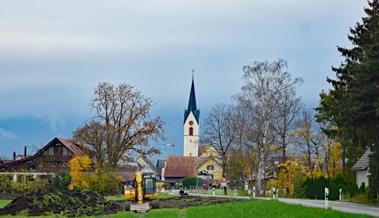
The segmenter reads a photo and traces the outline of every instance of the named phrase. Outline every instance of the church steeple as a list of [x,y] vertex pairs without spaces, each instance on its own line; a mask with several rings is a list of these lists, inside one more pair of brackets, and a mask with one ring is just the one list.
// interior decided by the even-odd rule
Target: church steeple
[[[188,105],[187,110],[185,110],[184,117],[184,122],[185,122],[190,113],[191,111],[195,117],[196,120],[199,124],[199,120],[200,112],[197,108],[196,101],[195,89],[194,80],[194,75],[192,75],[192,81],[190,93]],[[194,69],[193,72],[194,74]]]
[[[200,139],[199,132],[200,134],[200,124],[199,122],[200,110],[197,109],[195,90],[194,77],[194,75],[192,75],[192,80],[190,94],[188,104],[188,106],[184,113],[184,144],[183,155],[186,156],[192,156],[197,157],[198,155]],[[194,70],[191,72],[194,73]]]

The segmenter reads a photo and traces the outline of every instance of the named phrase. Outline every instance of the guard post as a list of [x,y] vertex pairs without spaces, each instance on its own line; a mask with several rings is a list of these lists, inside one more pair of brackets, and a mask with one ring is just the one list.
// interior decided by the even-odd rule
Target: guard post
[[325,205],[324,206],[326,211],[329,207],[328,200],[329,190],[326,186],[324,191],[325,193],[324,192],[325,198]]

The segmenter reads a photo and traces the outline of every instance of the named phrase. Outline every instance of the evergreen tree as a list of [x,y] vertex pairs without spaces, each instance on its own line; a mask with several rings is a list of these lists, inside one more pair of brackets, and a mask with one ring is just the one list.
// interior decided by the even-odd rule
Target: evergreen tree
[[357,23],[356,27],[350,29],[349,40],[353,43],[353,48],[346,48],[338,47],[338,50],[345,59],[339,67],[331,69],[336,73],[336,79],[326,79],[333,86],[329,92],[321,94],[320,106],[317,108],[318,112],[318,120],[331,122],[328,128],[324,131],[329,135],[340,140],[344,145],[344,150],[349,149],[355,151],[356,148],[348,145],[360,146],[362,147],[369,146],[374,153],[370,158],[370,197],[376,198],[379,191],[379,84],[379,4],[378,0],[373,0],[369,2],[369,7],[364,10],[367,16],[363,18],[361,23]]

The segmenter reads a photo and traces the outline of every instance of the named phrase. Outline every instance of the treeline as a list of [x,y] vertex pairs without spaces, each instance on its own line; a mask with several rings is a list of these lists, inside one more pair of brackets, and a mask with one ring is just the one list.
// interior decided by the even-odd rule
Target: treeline
[[[205,141],[214,147],[223,166],[223,175],[235,185],[242,186],[245,180],[251,180],[258,190],[266,190],[273,186],[289,194],[295,195],[295,184],[301,177],[303,185],[322,177],[331,182],[336,178],[344,178],[344,185],[353,187],[354,181],[354,175],[351,168],[367,148],[374,151],[370,158],[370,174],[369,185],[371,198],[377,198],[379,190],[379,50],[379,1],[371,1],[365,11],[367,16],[350,31],[349,39],[353,45],[352,49],[338,48],[345,59],[341,66],[332,68],[337,79],[326,79],[332,85],[331,89],[320,94],[320,104],[316,110],[307,110],[295,90],[302,82],[302,78],[293,78],[287,70],[287,62],[283,60],[271,62],[255,62],[243,67],[243,84],[240,91],[232,96],[233,103],[229,105],[221,104],[214,106],[205,121]],[[354,194],[353,188],[347,188]],[[309,197],[314,194],[304,194]],[[325,183],[331,185],[335,183]]]

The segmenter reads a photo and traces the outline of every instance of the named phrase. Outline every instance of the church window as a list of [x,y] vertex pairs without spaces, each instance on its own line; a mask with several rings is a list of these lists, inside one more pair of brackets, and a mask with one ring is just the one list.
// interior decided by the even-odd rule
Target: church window
[[189,130],[189,135],[192,136],[193,136],[193,127],[190,127]]
[[207,170],[214,170],[214,166],[212,165],[208,165],[207,168]]

